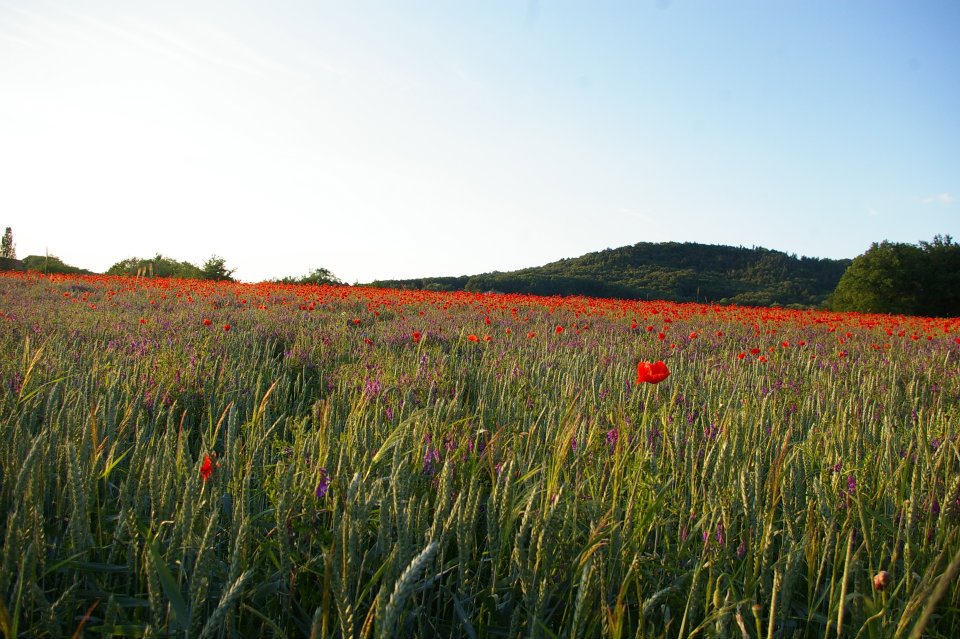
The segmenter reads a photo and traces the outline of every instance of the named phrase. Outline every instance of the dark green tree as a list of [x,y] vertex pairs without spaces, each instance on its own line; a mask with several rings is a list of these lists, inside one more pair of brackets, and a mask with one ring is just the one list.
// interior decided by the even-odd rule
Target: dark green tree
[[236,270],[226,268],[226,259],[213,254],[203,265],[200,270],[202,279],[222,281],[233,281],[232,275]]
[[960,316],[960,244],[955,243],[950,235],[936,235],[931,242],[920,242],[920,246],[925,256],[925,276],[926,284],[920,312],[925,315],[936,316]]
[[948,235],[936,235],[931,242],[922,241],[917,245],[885,242],[872,244],[869,250],[854,260],[841,278],[831,298],[831,306],[834,310],[936,316],[960,316],[960,246]]
[[0,239],[0,258],[16,260],[16,250],[11,227],[6,227],[6,228],[1,241]]

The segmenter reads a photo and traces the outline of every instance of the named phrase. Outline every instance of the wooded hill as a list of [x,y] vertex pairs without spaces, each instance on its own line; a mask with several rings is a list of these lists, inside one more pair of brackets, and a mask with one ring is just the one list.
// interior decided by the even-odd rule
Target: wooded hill
[[656,299],[764,306],[820,307],[824,305],[851,261],[801,257],[759,247],[750,248],[692,243],[643,243],[590,253],[576,258],[564,259],[541,266],[508,272],[495,272],[469,276],[374,281],[370,286],[451,291],[459,290],[546,295],[576,295],[638,299]]

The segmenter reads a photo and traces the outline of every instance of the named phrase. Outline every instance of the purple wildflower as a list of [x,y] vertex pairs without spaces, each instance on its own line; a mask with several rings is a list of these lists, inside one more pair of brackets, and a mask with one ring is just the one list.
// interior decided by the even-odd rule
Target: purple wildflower
[[320,479],[315,491],[316,497],[319,499],[323,499],[328,492],[331,481],[330,476],[325,467],[321,467],[320,470]]
[[424,459],[422,473],[428,476],[432,476],[436,471],[434,464],[438,464],[440,460],[440,454],[438,448],[428,447]]
[[619,435],[617,428],[613,428],[608,431],[606,435],[606,443],[610,448],[611,452],[615,449],[618,441]]

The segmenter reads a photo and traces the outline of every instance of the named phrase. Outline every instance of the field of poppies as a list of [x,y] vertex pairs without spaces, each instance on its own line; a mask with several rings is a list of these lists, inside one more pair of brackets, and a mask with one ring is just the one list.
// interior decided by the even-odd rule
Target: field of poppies
[[652,637],[957,637],[960,625],[960,321],[667,303],[166,280],[2,274],[0,282],[0,625],[4,637]]

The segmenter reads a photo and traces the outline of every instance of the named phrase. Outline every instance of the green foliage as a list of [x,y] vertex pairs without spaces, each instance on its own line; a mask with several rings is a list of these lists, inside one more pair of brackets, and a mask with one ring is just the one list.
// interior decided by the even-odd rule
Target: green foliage
[[576,295],[610,298],[714,302],[724,304],[811,307],[821,306],[837,284],[849,261],[800,257],[765,249],[707,245],[692,243],[639,243],[635,245],[591,253],[538,267],[503,273],[495,272],[472,276],[376,281],[373,286],[438,290],[492,291],[541,295]]
[[404,290],[425,290],[441,292],[452,292],[465,290],[466,284],[470,280],[470,276],[465,275],[457,277],[445,277],[419,278],[404,280],[377,280],[370,283],[369,286],[382,288],[386,288]]
[[191,279],[201,279],[221,281],[233,281],[232,275],[235,269],[227,269],[225,258],[213,255],[200,267],[186,261],[178,261],[158,253],[152,259],[132,257],[116,263],[107,270],[106,275],[144,276],[149,277]]
[[143,258],[131,257],[116,263],[107,270],[106,274],[113,275],[141,276],[166,278],[203,279],[203,273],[200,268],[189,262],[183,261],[177,261],[157,253],[153,258]]
[[330,284],[328,285],[343,284],[342,280],[335,275],[328,269],[322,267],[313,269],[309,274],[298,277],[286,277],[274,280],[274,282],[286,284],[308,284],[319,285]]
[[16,260],[16,251],[12,233],[12,228],[7,226],[1,241],[0,239],[0,258],[12,260]]
[[201,279],[220,281],[233,281],[232,275],[235,269],[227,269],[225,259],[214,254],[204,263],[200,270],[201,274]]
[[30,255],[22,260],[23,270],[32,271],[48,274],[92,274],[91,271],[70,265],[66,264],[59,258],[53,255],[47,255],[43,256],[35,255]]
[[887,242],[875,243],[863,254],[857,257],[843,275],[829,303],[834,310],[932,316],[960,316],[960,245],[954,243],[951,237],[938,235],[930,243],[922,242],[917,246],[909,244]]

